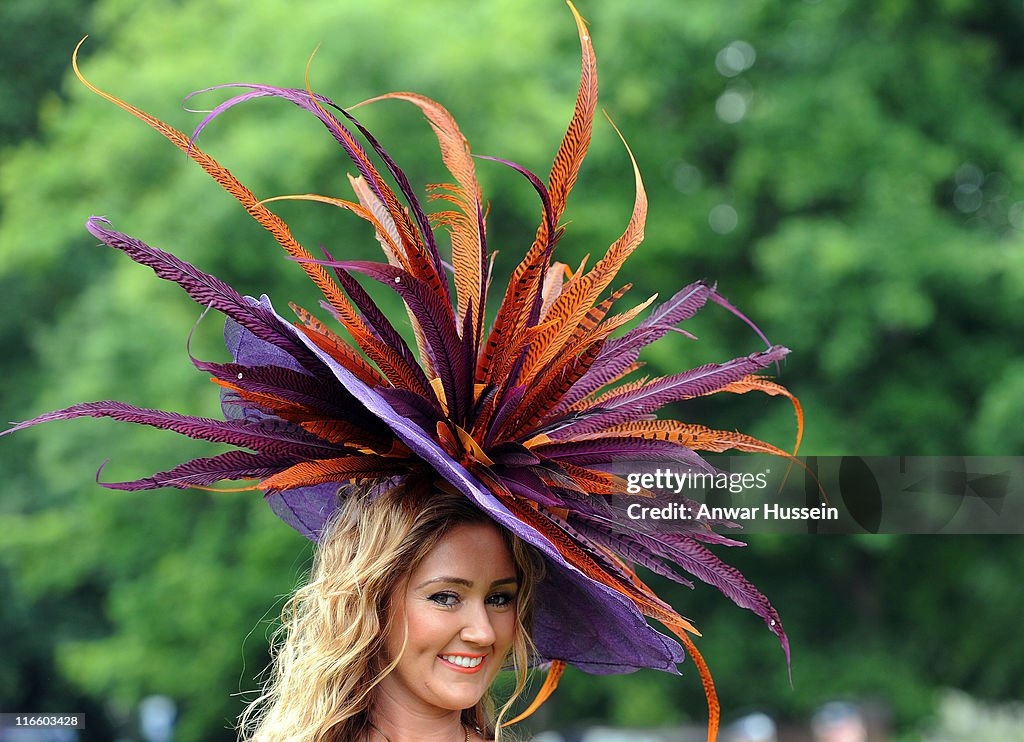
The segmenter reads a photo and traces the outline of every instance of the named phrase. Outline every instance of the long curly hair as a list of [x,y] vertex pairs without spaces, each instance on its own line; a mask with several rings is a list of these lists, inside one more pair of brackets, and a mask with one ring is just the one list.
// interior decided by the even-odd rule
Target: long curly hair
[[[340,740],[357,742],[369,739],[374,689],[396,667],[401,657],[387,658],[384,650],[388,627],[388,607],[391,596],[431,550],[455,525],[493,522],[461,495],[436,491],[425,497],[411,498],[407,492],[393,490],[374,498],[348,496],[322,536],[307,583],[295,592],[282,610],[282,622],[273,642],[271,674],[260,695],[248,705],[239,720],[241,738],[255,742]],[[530,633],[533,589],[544,568],[537,552],[504,529],[500,529],[511,552],[520,584],[516,599],[517,627],[509,660],[516,677],[512,695],[496,715],[492,699],[486,696],[474,707],[462,710],[462,723],[491,739],[502,739],[501,721],[524,688],[533,651]]]

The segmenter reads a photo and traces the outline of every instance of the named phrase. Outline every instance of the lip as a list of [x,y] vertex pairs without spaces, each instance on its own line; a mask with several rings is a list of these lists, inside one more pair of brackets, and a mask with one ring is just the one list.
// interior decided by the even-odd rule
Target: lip
[[[453,671],[465,674],[474,674],[480,672],[484,667],[486,663],[486,658],[474,667],[464,667],[455,664],[447,660],[442,656],[438,654],[437,658],[445,667]],[[479,658],[484,658],[487,656],[483,654],[453,653],[448,653],[448,656],[463,657],[472,659]]]

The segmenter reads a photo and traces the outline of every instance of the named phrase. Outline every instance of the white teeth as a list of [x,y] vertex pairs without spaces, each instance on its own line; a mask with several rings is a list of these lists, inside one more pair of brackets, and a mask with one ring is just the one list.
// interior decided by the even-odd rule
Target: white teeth
[[473,658],[457,655],[441,655],[442,659],[461,667],[472,668],[479,666],[483,662],[483,657],[477,657]]

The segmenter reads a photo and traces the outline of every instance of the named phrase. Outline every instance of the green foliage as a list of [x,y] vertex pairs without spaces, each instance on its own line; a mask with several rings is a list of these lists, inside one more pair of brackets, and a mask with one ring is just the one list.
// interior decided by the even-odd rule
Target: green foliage
[[81,38],[81,29],[94,0],[51,0],[43,4],[29,0],[6,0],[0,7],[0,71],[0,99],[5,103],[0,109],[0,148],[37,133],[40,102],[53,95],[58,82],[65,72],[67,63],[67,49]]
[[[579,4],[596,40],[604,106],[631,143],[652,202],[645,243],[625,270],[639,299],[705,276],[777,341],[794,349],[781,378],[800,396],[809,415],[805,451],[820,454],[1021,454],[1024,383],[1020,338],[1024,329],[1024,136],[1024,60],[1018,40],[1024,9],[968,2],[732,3],[639,1]],[[316,307],[314,293],[269,237],[193,164],[137,120],[92,95],[66,73],[72,44],[88,32],[82,69],[94,83],[187,131],[201,118],[176,105],[191,90],[238,79],[302,87],[304,64],[318,43],[311,83],[344,106],[388,90],[416,90],[448,105],[477,153],[502,155],[544,174],[569,116],[578,72],[578,50],[569,14],[561,4],[519,0],[345,3],[315,0],[296,9],[274,1],[5,3],[0,24],[19,45],[3,44],[3,143],[13,142],[0,163],[0,253],[2,414],[11,421],[87,399],[108,399],[217,416],[217,391],[188,363],[184,339],[201,311],[176,289],[94,242],[81,226],[92,213],[223,278],[242,291]],[[266,659],[266,635],[281,601],[305,566],[308,548],[274,518],[257,493],[103,492],[91,480],[108,455],[103,480],[134,478],[210,449],[163,434],[89,420],[29,431],[0,443],[0,590],[0,709],[87,708],[130,728],[127,712],[146,693],[169,693],[181,706],[179,739],[226,739],[242,703],[230,694],[252,691]],[[959,687],[988,698],[1020,697],[1022,656],[1012,639],[1022,608],[1016,583],[1024,562],[1020,539],[763,537],[727,556],[774,600],[792,637],[794,690],[790,691],[780,650],[761,623],[709,589],[668,593],[707,633],[702,641],[728,714],[755,705],[797,718],[830,697],[881,696],[906,729],[931,713],[939,686]],[[313,192],[344,195],[350,168],[318,123],[283,102],[262,100],[231,112],[203,133],[202,144],[260,196]],[[684,679],[652,673],[593,680],[571,673],[541,719],[550,725],[596,719],[649,725],[704,717],[702,691],[689,666]],[[571,204],[560,258],[573,265],[618,237],[633,201],[628,157],[610,128],[601,121]],[[477,166],[490,210],[488,240],[499,252],[497,274],[506,276],[531,239],[538,212],[535,196],[516,174],[484,161]],[[360,110],[362,117],[418,185],[444,178],[430,129],[412,107],[389,101]],[[709,307],[692,325],[701,342],[672,338],[646,358],[657,373],[755,351],[757,338],[725,313]],[[360,221],[319,204],[283,203],[277,209],[304,243],[355,258],[376,257],[377,244]],[[792,437],[792,412],[778,400],[737,399],[693,404],[681,414],[785,443]],[[218,321],[205,320],[191,342],[194,356],[223,360]],[[62,88],[49,81],[54,58],[66,72]],[[90,732],[95,740],[116,736],[104,720]],[[210,92],[191,102],[199,109],[223,98]]]

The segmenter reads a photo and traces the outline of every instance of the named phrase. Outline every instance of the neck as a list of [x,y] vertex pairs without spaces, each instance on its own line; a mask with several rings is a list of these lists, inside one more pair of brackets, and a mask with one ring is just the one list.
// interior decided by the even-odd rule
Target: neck
[[374,742],[463,742],[467,736],[467,731],[458,718],[442,723],[438,722],[429,727],[399,723],[393,721],[380,719],[373,722],[373,729],[375,733]]
[[427,742],[463,742],[466,738],[466,727],[462,724],[460,711],[443,711],[439,709],[427,709],[411,708],[407,705],[396,703],[386,693],[378,693],[371,714],[372,725],[376,733],[375,742]]

